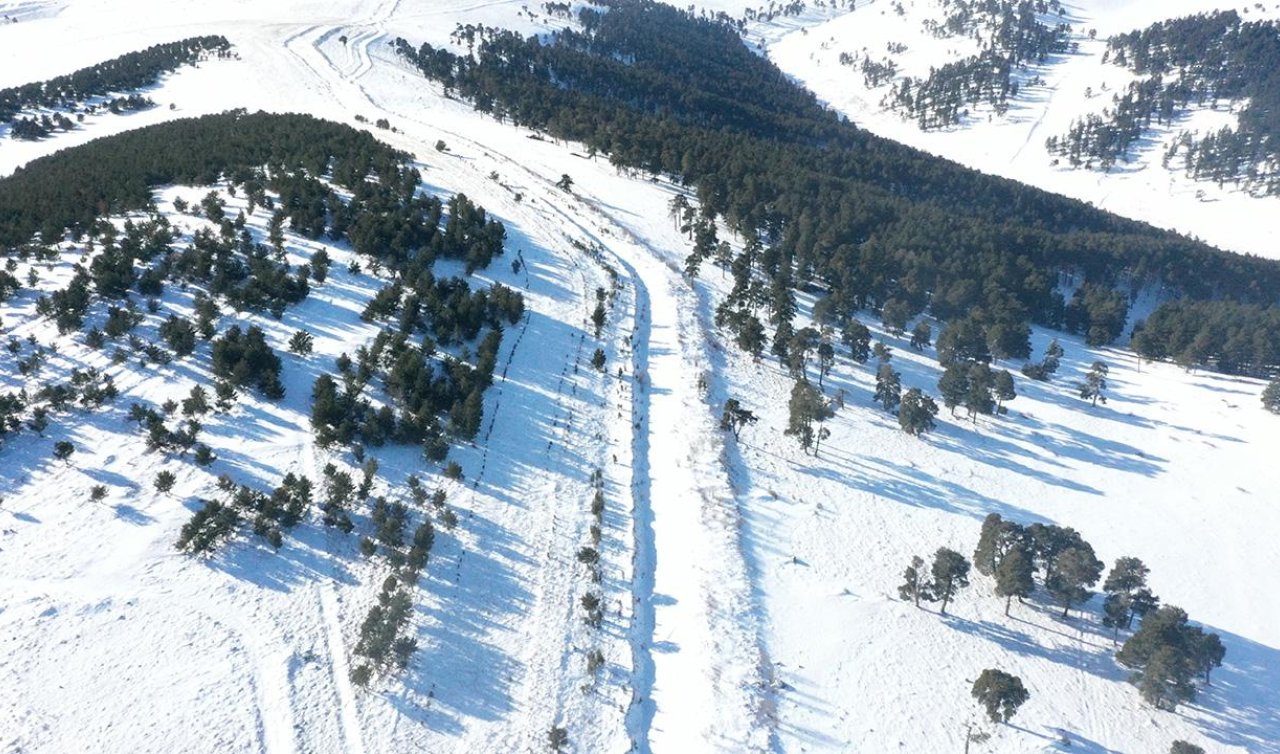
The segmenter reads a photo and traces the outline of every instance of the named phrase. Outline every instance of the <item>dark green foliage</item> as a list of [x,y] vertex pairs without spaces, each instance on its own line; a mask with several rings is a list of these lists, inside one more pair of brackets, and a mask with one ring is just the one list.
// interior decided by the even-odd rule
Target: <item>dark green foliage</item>
[[995,378],[987,364],[979,362],[974,364],[970,367],[966,376],[967,386],[963,401],[971,419],[975,421],[978,415],[989,415],[994,412],[996,405],[994,396]]
[[1135,330],[1131,343],[1132,348],[1143,358],[1151,360],[1173,360],[1185,367],[1210,366],[1229,373],[1265,376],[1280,363],[1280,308],[1245,305],[1228,301],[1174,301],[1162,305]]
[[969,585],[968,576],[971,564],[958,552],[942,547],[935,554],[931,569],[932,601],[942,601],[940,612],[945,615],[947,605],[959,590]]
[[1012,375],[1006,370],[1000,370],[994,374],[993,395],[997,402],[997,413],[1004,413],[1005,410],[1003,404],[1008,401],[1015,399],[1017,396],[1015,385]]
[[568,744],[568,733],[566,729],[558,726],[554,726],[548,730],[548,744],[551,751],[558,752]]
[[789,412],[788,425],[784,433],[795,437],[806,454],[810,448],[814,446],[816,440],[821,441],[813,424],[822,422],[831,416],[831,411],[820,391],[806,380],[802,379],[797,381],[793,387],[789,401]]
[[855,319],[849,319],[842,329],[840,341],[850,349],[850,358],[858,363],[864,363],[868,360],[870,353],[870,332],[867,327]]
[[289,352],[300,355],[307,355],[312,352],[314,344],[314,336],[310,333],[304,330],[297,330],[291,337],[289,343]]
[[902,397],[898,413],[899,423],[903,430],[913,436],[920,436],[927,432],[931,431],[936,427],[934,418],[939,410],[933,399],[918,388],[909,388]]
[[1110,369],[1103,361],[1095,361],[1086,375],[1084,381],[1077,383],[1078,396],[1085,400],[1090,400],[1094,407],[1100,401],[1105,404],[1107,400],[1106,392],[1107,388],[1107,375]]
[[1016,713],[1017,709],[1029,699],[1030,695],[1018,677],[995,669],[985,669],[974,683],[971,694],[983,707],[992,722],[1008,722]]
[[[227,54],[232,46],[224,36],[205,36],[190,38],[175,42],[155,45],[138,52],[134,52],[46,81],[0,90],[0,123],[11,122],[20,110],[35,108],[48,108],[83,102],[93,97],[142,88],[156,83],[161,75],[185,65],[193,65],[208,53]],[[142,98],[122,98],[111,110],[137,109],[136,103]],[[46,134],[37,132],[32,135],[38,138]]]
[[732,431],[735,440],[739,439],[742,428],[758,423],[758,418],[754,413],[742,406],[736,398],[730,398],[725,401],[720,421],[720,429]]
[[1130,629],[1134,616],[1142,617],[1157,607],[1160,600],[1147,588],[1147,577],[1150,569],[1137,558],[1131,557],[1123,557],[1116,560],[1103,585],[1103,589],[1107,594],[1104,604],[1103,624],[1114,629],[1117,635],[1120,628]]
[[905,570],[903,575],[904,583],[898,587],[899,597],[904,600],[910,600],[918,607],[922,599],[929,601],[933,600],[930,582],[924,572],[925,561],[918,556],[913,556],[910,564]]
[[212,351],[212,363],[214,374],[227,380],[232,384],[240,387],[255,386],[268,398],[277,399],[284,397],[284,388],[280,381],[281,362],[266,342],[264,333],[259,327],[252,326],[246,331],[237,326],[230,327],[223,336],[214,341]]
[[59,441],[55,443],[53,454],[56,459],[67,463],[75,451],[74,445],[68,441]]
[[932,333],[932,328],[927,322],[921,321],[916,324],[912,331],[910,343],[911,347],[917,351],[921,351],[931,345]]
[[1221,664],[1226,652],[1218,636],[1187,624],[1187,614],[1179,608],[1165,605],[1143,618],[1140,628],[1126,641],[1116,656],[1118,662],[1135,670],[1133,678],[1145,700],[1159,709],[1173,710],[1180,703],[1194,699],[1196,691],[1191,679],[1202,673],[1207,684],[1211,668]]
[[154,483],[156,490],[162,494],[167,494],[172,490],[176,482],[176,477],[173,472],[166,470],[161,470],[155,478]]
[[1273,380],[1265,387],[1261,396],[1261,400],[1264,408],[1270,412],[1280,414],[1280,380]]
[[901,375],[887,364],[881,364],[876,375],[876,387],[873,399],[887,412],[892,413],[896,411],[901,401]]
[[1172,743],[1168,754],[1205,754],[1205,750],[1201,747],[1182,740],[1177,740]]
[[591,366],[598,371],[603,371],[606,363],[606,357],[604,351],[598,347],[593,353],[591,360]]
[[234,531],[240,519],[239,515],[233,507],[208,499],[203,505],[182,528],[176,544],[177,549],[194,554],[209,552],[216,548],[220,541],[230,536]]
[[412,614],[412,602],[409,594],[395,577],[386,577],[376,604],[371,608],[361,626],[360,635],[354,650],[355,654],[368,659],[373,668],[406,667],[412,654],[416,649],[416,642],[412,637],[399,635]]
[[1005,614],[1008,616],[1012,597],[1017,597],[1021,600],[1031,595],[1035,591],[1034,570],[1032,558],[1025,548],[1019,547],[1012,550],[1000,560],[995,570],[996,595],[1006,597]]
[[[701,213],[718,218],[749,241],[763,239],[741,267],[765,279],[769,292],[757,302],[779,301],[772,293],[816,280],[830,292],[823,311],[839,322],[857,310],[899,300],[948,321],[981,310],[984,323],[1023,327],[1028,320],[1060,327],[1067,304],[1056,291],[1060,273],[1071,273],[1103,291],[1121,282],[1159,284],[1197,299],[1221,298],[1270,303],[1280,288],[1280,264],[1217,252],[1196,242],[1113,216],[1076,202],[963,169],[868,134],[842,121],[768,62],[742,45],[736,27],[657,3],[622,0],[602,14],[588,13],[584,29],[527,39],[505,32],[488,33],[468,57],[396,40],[397,50],[427,74],[498,117],[588,143],[618,166],[673,175],[696,187]],[[1087,317],[1086,337],[1100,340],[1115,331],[1102,308]],[[735,309],[748,305],[752,275],[735,271]],[[790,319],[786,307],[770,306],[773,323]],[[789,333],[772,344],[782,357]]]
[[159,328],[159,334],[168,346],[179,358],[190,354],[194,351],[196,344],[196,331],[192,323],[184,318],[171,315]]

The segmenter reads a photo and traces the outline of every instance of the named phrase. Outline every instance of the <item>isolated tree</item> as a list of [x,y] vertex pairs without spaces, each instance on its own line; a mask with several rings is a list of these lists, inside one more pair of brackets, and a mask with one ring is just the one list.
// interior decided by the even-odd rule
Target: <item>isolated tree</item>
[[1182,740],[1176,740],[1170,746],[1169,754],[1206,754],[1204,749],[1201,747]]
[[571,191],[574,183],[573,179],[567,174],[563,174],[557,181],[555,185],[562,190],[567,192]]
[[1033,559],[1024,548],[1017,548],[1006,554],[1000,561],[995,571],[996,594],[1006,598],[1005,615],[1009,615],[1012,597],[1018,597],[1020,601],[1031,595],[1035,588]]
[[1011,374],[1006,370],[999,370],[994,376],[993,394],[996,400],[996,410],[998,414],[1004,413],[1004,403],[1011,400],[1015,399],[1017,395],[1014,381]]
[[1019,707],[1029,699],[1029,693],[1025,688],[1019,677],[994,669],[985,669],[974,683],[971,694],[985,709],[992,722],[1008,722],[1016,713]]
[[969,585],[968,575],[971,564],[958,552],[942,547],[936,551],[931,568],[931,579],[933,599],[942,601],[940,612],[945,616],[947,605],[958,592]]
[[1262,403],[1265,409],[1273,413],[1280,414],[1280,379],[1271,381],[1265,388],[1261,396]]
[[1091,401],[1094,407],[1100,401],[1105,404],[1107,400],[1106,396],[1108,367],[1103,361],[1095,361],[1092,365],[1083,382],[1077,383],[1078,395],[1083,399]]
[[916,324],[912,330],[910,344],[914,350],[921,351],[931,345],[932,335],[932,328],[927,322],[921,321]]
[[54,458],[67,463],[75,451],[74,445],[69,441],[59,441],[55,443],[53,452]]
[[752,412],[743,407],[736,398],[729,398],[725,402],[722,412],[720,426],[721,430],[731,430],[736,440],[740,439],[740,431],[747,426],[756,424],[759,418]]
[[1051,596],[1064,606],[1063,617],[1066,617],[1071,606],[1084,601],[1089,597],[1089,587],[1097,583],[1105,565],[1096,558],[1091,547],[1086,544],[1083,546],[1071,547],[1062,552],[1055,560],[1052,572],[1046,579],[1045,586]]
[[851,318],[843,327],[840,341],[850,349],[850,358],[857,363],[865,363],[870,355],[870,343],[871,335],[869,329],[859,321]]
[[176,476],[173,472],[166,470],[162,470],[156,476],[154,482],[155,489],[162,494],[167,494],[171,492],[176,482]]
[[896,410],[901,400],[901,375],[886,363],[880,366],[877,372],[874,399],[886,411],[891,413]]
[[298,330],[291,336],[288,347],[290,352],[299,355],[308,355],[313,351],[314,343],[314,336],[305,330]]
[[955,363],[945,368],[938,382],[938,388],[944,405],[951,410],[952,416],[955,416],[955,409],[964,402],[968,389],[967,365],[960,363]]
[[882,341],[877,341],[872,348],[872,353],[877,359],[880,364],[884,365],[889,363],[892,359],[892,349]]
[[899,423],[903,430],[909,434],[917,437],[935,428],[935,417],[938,411],[938,407],[931,397],[925,394],[918,388],[911,388],[902,395],[898,416]]
[[912,601],[918,608],[922,598],[931,602],[933,598],[929,583],[923,572],[925,562],[920,556],[913,556],[910,564],[903,573],[904,582],[898,590],[901,599]]

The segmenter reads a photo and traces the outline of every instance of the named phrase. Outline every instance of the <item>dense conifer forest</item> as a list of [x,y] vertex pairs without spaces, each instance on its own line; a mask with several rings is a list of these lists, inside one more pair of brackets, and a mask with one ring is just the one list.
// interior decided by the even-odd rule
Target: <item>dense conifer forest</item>
[[[48,136],[54,129],[65,130],[75,127],[66,112],[45,113],[39,116],[19,117],[22,112],[38,108],[68,112],[81,108],[92,98],[133,91],[155,84],[160,76],[186,65],[192,65],[208,55],[228,55],[231,49],[231,43],[223,36],[202,36],[154,46],[134,52],[48,80],[0,90],[0,123],[12,123],[11,135],[17,138],[36,139]],[[113,112],[142,109],[154,103],[137,93],[105,101],[102,106]]]
[[[838,325],[858,310],[891,307],[903,318],[927,311],[944,320],[967,314],[982,328],[1025,329],[1027,321],[1084,333],[1095,343],[1108,343],[1122,335],[1131,293],[1153,286],[1171,297],[1230,300],[1261,307],[1273,305],[1280,286],[1280,264],[1224,251],[1007,180],[987,176],[863,132],[824,108],[767,61],[749,52],[733,26],[643,0],[617,0],[603,13],[588,8],[581,11],[582,31],[567,30],[542,40],[484,28],[472,57],[397,40],[397,49],[427,75],[496,117],[586,143],[620,168],[670,174],[696,187],[699,209],[672,207],[695,241],[688,271],[694,274],[706,258],[733,269],[737,284],[719,319],[742,342],[756,343],[761,309],[785,345],[795,309],[794,289],[810,286],[827,292],[818,315]],[[716,221],[723,221],[746,242],[736,261],[717,253]],[[1276,364],[1265,347],[1234,368],[1260,371]],[[1224,342],[1211,339],[1203,363],[1216,363]],[[1067,301],[1062,288],[1077,292]]]

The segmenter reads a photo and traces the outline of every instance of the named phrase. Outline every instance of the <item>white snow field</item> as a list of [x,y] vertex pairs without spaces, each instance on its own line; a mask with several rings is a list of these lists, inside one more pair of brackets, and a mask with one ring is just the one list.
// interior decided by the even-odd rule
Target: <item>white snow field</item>
[[[868,87],[858,67],[840,64],[841,53],[896,61],[899,76],[927,76],[931,69],[976,53],[977,44],[969,37],[936,37],[925,30],[924,21],[945,19],[946,0],[856,0],[852,12],[845,3],[815,3],[799,14],[748,24],[746,36],[783,70],[863,128],[991,174],[1007,177],[1089,202],[1101,208],[1200,238],[1222,248],[1276,258],[1280,251],[1274,239],[1280,199],[1253,197],[1234,188],[1189,179],[1180,169],[1163,167],[1161,158],[1170,141],[1182,130],[1215,130],[1236,121],[1229,102],[1192,109],[1169,126],[1156,126],[1134,149],[1133,162],[1119,164],[1108,172],[1055,166],[1044,139],[1065,134],[1073,121],[1111,105],[1111,94],[1123,90],[1134,77],[1127,69],[1101,62],[1109,36],[1140,29],[1160,20],[1220,9],[1237,9],[1246,21],[1280,17],[1280,4],[1205,0],[1144,1],[1140,0],[1078,0],[1064,3],[1066,16],[1045,15],[1047,23],[1069,22],[1078,50],[1016,73],[1022,88],[1003,117],[980,105],[959,126],[922,132],[914,122],[881,105],[890,84]],[[767,5],[744,2],[701,0],[696,5],[741,18],[741,8]],[[905,45],[901,54],[887,51],[888,44]],[[1044,83],[1027,84],[1037,75]]]
[[[669,182],[618,174],[604,159],[473,113],[395,58],[389,40],[444,44],[457,22],[544,32],[568,22],[522,2],[230,2],[0,3],[0,12],[21,20],[0,26],[0,87],[49,77],[155,43],[221,32],[240,56],[177,71],[148,93],[161,107],[127,116],[105,116],[45,142],[0,141],[0,174],[61,147],[156,121],[238,108],[312,114],[353,125],[388,118],[378,137],[417,156],[427,192],[466,194],[507,224],[507,254],[478,276],[523,290],[530,313],[503,338],[501,377],[486,395],[482,440],[453,450],[467,477],[451,483],[413,448],[380,447],[377,495],[402,496],[409,473],[446,489],[459,526],[439,529],[411,619],[420,646],[406,670],[360,690],[347,680],[357,629],[386,572],[357,553],[356,539],[307,520],[276,554],[258,538],[236,539],[210,560],[174,551],[176,532],[221,473],[266,487],[290,471],[318,479],[326,462],[357,469],[352,453],[316,448],[308,422],[311,381],[376,332],[358,313],[386,280],[346,270],[350,249],[331,244],[332,277],[281,319],[228,313],[228,320],[261,325],[284,361],[285,400],[272,404],[245,393],[233,413],[207,419],[204,437],[220,458],[208,471],[152,452],[124,415],[131,400],[159,403],[209,381],[208,349],[168,367],[118,366],[36,315],[28,290],[0,306],[5,335],[58,343],[46,371],[93,365],[112,373],[123,394],[109,410],[59,416],[41,438],[24,429],[0,449],[0,752],[546,752],[549,730],[563,727],[573,752],[963,752],[966,725],[991,734],[971,752],[1165,752],[1179,738],[1218,752],[1280,752],[1280,609],[1268,577],[1280,567],[1280,420],[1260,409],[1260,381],[1184,371],[1062,338],[1067,355],[1053,384],[1022,379],[1008,416],[971,422],[941,414],[937,432],[913,440],[871,402],[872,370],[841,355],[823,389],[845,397],[816,460],[782,434],[791,379],[771,360],[756,365],[713,332],[710,315],[726,284],[713,266],[692,286],[680,271],[688,243],[668,220]],[[895,597],[907,561],[945,546],[972,553],[982,517],[991,511],[1021,522],[1050,522],[1078,529],[1105,561],[1137,555],[1152,568],[1152,589],[1222,637],[1228,656],[1196,702],[1169,714],[1144,705],[1119,666],[1095,602],[1068,618],[1036,599],[1006,615],[989,579],[978,576],[943,617]],[[988,666],[1021,675],[1032,696],[1010,726],[985,723],[968,689]],[[595,586],[575,554],[588,543],[595,470],[604,472],[603,583]],[[905,386],[936,392],[937,362],[872,327],[891,346]],[[1145,207],[1118,198],[1104,206],[1170,226],[1200,222],[1176,194]],[[1071,387],[1097,358],[1111,364],[1111,402],[1092,409]],[[716,427],[724,399],[734,396],[762,418],[737,441]],[[66,280],[79,254],[35,266],[44,289]],[[605,596],[602,628],[586,625],[578,598],[597,589]],[[614,292],[600,341],[588,319],[599,287]],[[302,326],[317,335],[314,355],[284,354],[287,337]],[[179,474],[173,493],[156,494],[150,482],[162,468]],[[1037,177],[1078,196],[1081,173]],[[68,438],[79,448],[68,464],[51,459],[52,443]],[[203,196],[207,187],[168,187],[159,202]],[[11,355],[3,351],[5,392],[22,387]],[[290,235],[288,251],[299,262],[319,244]],[[1238,220],[1222,233],[1259,234],[1264,222]],[[596,346],[608,355],[603,375],[587,364]],[[783,56],[792,37],[780,36],[770,51],[799,76]],[[164,307],[190,308],[190,295],[173,291]],[[191,232],[206,221],[173,213],[173,222]],[[606,665],[590,675],[586,655],[597,648]],[[1142,17],[1146,3],[1106,5]],[[89,501],[94,484],[110,488],[105,501]],[[554,187],[562,173],[573,177],[572,193]],[[268,218],[260,209],[249,223],[260,234]]]

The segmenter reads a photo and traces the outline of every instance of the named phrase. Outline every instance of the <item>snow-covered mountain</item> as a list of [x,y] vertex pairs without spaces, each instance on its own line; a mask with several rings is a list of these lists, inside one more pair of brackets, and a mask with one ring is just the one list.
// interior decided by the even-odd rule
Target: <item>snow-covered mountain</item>
[[[970,751],[1164,752],[1178,738],[1217,752],[1280,752],[1280,611],[1265,576],[1280,566],[1280,471],[1273,462],[1280,421],[1258,405],[1263,381],[1138,362],[1131,353],[1036,329],[1036,354],[1056,335],[1066,350],[1054,382],[1022,379],[1006,416],[971,421],[943,409],[935,433],[911,438],[873,400],[875,372],[840,348],[822,389],[841,401],[816,456],[785,435],[792,378],[775,360],[752,361],[712,325],[730,281],[714,267],[692,282],[682,272],[690,241],[671,220],[672,199],[685,187],[619,170],[583,149],[480,114],[416,72],[390,45],[398,36],[466,52],[458,26],[481,25],[536,35],[573,25],[578,3],[329,0],[83,3],[0,0],[0,88],[42,80],[154,44],[204,34],[225,34],[236,55],[178,69],[144,92],[157,107],[120,115],[97,113],[44,141],[0,140],[0,175],[57,150],[159,122],[235,109],[306,113],[368,131],[411,157],[430,196],[465,194],[506,225],[506,254],[469,278],[476,288],[502,284],[523,294],[528,313],[503,336],[494,386],[484,393],[484,432],[452,448],[462,479],[412,445],[319,447],[310,425],[313,380],[382,329],[360,315],[394,274],[364,265],[349,244],[287,231],[282,247],[294,267],[322,249],[334,260],[330,277],[282,314],[226,311],[225,325],[259,326],[282,359],[283,400],[244,391],[232,411],[207,417],[202,436],[218,459],[208,467],[149,446],[127,411],[134,401],[157,407],[213,380],[210,345],[171,365],[117,360],[37,313],[37,296],[65,286],[90,250],[68,239],[55,258],[13,259],[13,274],[28,285],[0,305],[4,341],[0,394],[28,390],[89,366],[111,375],[121,394],[110,408],[57,411],[43,432],[23,427],[0,440],[0,744],[4,752],[532,752],[553,748],[579,752]],[[1103,37],[1211,4],[1096,3],[1066,7],[1081,50],[1035,71],[1046,83],[1023,87],[1006,115],[927,133],[890,111],[839,54],[903,43],[902,72],[927,72],[961,43],[923,39],[920,23],[937,5],[858,0],[856,9],[819,7],[746,24],[746,39],[862,126],[982,169],[1017,178],[1240,251],[1271,252],[1267,216],[1274,202],[1190,182],[1153,164],[1106,174],[1051,168],[1042,137],[1065,127],[1113,71],[1096,60]],[[1117,662],[1097,596],[1069,618],[1040,595],[1006,613],[989,577],[976,575],[943,616],[897,597],[904,567],[941,546],[972,554],[986,514],[1076,528],[1106,563],[1134,555],[1151,567],[1151,589],[1223,639],[1228,655],[1196,702],[1169,713],[1145,705]],[[342,535],[311,511],[278,551],[258,536],[236,536],[211,558],[180,554],[173,545],[200,500],[219,495],[219,477],[268,490],[292,472],[320,485],[328,463],[359,477],[367,458],[378,460],[372,496],[406,503],[414,520],[436,520],[436,538],[407,625],[418,646],[407,667],[361,688],[350,680],[361,624],[393,567],[359,548],[373,528],[371,504],[356,504],[356,533]],[[222,181],[158,188],[155,201],[186,243],[216,223],[173,205],[217,193],[257,241],[269,237],[271,213]],[[1011,725],[989,724],[969,692],[984,667],[1018,674],[1032,694]],[[934,392],[941,372],[933,352],[868,321],[907,386]],[[151,343],[168,313],[191,314],[193,294],[171,285],[136,331]],[[1092,407],[1074,388],[1097,359],[1110,365],[1109,403]],[[721,408],[732,397],[760,418],[738,437],[720,428]],[[437,507],[416,504],[407,478],[445,492],[452,526]],[[310,355],[286,353],[296,330],[314,334]],[[741,19],[744,3],[698,3]],[[18,368],[40,346],[44,364],[32,374]],[[796,327],[810,321],[814,298],[804,295]],[[435,274],[465,274],[460,263],[441,261]],[[58,441],[76,448],[65,462],[52,457]],[[164,470],[176,476],[168,493],[153,484]],[[596,626],[585,595],[599,598]]]

